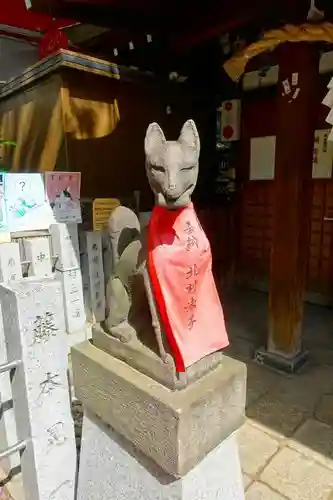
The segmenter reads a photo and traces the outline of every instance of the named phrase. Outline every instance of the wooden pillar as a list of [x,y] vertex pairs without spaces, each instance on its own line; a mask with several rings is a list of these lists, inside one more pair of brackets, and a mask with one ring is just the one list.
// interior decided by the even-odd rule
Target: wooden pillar
[[267,349],[259,354],[264,362],[274,365],[291,372],[296,371],[306,358],[302,351],[301,332],[303,312],[303,299],[305,284],[310,232],[310,214],[312,199],[311,179],[312,175],[312,159],[315,123],[315,114],[318,98],[316,90],[318,78],[318,59],[316,45],[307,43],[285,43],[278,48],[279,78],[277,93],[275,184],[274,229],[270,268],[269,309],[269,327]]

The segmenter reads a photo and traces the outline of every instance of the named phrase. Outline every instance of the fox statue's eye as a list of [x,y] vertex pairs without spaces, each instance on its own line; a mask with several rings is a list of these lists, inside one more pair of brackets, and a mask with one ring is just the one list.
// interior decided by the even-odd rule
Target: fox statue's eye
[[188,166],[181,168],[181,171],[189,171],[193,169],[193,166]]
[[153,167],[152,165],[152,170],[156,171],[157,172],[163,172],[164,174],[165,170],[164,167],[160,166],[158,166],[154,165]]

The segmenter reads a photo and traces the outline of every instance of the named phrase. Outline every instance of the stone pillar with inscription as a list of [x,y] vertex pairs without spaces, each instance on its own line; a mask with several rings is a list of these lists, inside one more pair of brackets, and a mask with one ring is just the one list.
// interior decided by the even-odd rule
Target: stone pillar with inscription
[[222,309],[212,274],[210,247],[190,200],[198,174],[199,139],[194,122],[190,120],[184,126],[178,142],[168,143],[156,122],[148,128],[146,139],[146,169],[151,186],[157,198],[148,228],[141,228],[137,215],[127,207],[118,207],[111,214],[108,225],[109,242],[112,255],[112,265],[106,289],[106,321],[92,326],[92,341],[73,346],[71,353],[75,392],[85,411],[84,416],[77,500],[105,499],[130,500],[245,500],[237,441],[237,431],[245,420],[246,368],[243,363],[223,355],[222,349],[228,345]]
[[12,242],[10,243],[4,243],[0,244],[0,283],[6,283],[11,280],[16,280],[22,278],[22,272],[19,245],[20,244]]
[[29,263],[28,271],[28,275],[31,276],[43,278],[52,275],[52,263],[50,251],[49,237],[42,237],[40,238],[27,238],[23,240],[23,242],[25,253],[25,258]]
[[[17,441],[17,437],[15,417],[12,406],[13,404],[9,372],[0,374],[0,402],[2,410],[0,417],[0,436],[1,448],[14,445]],[[13,279],[22,279],[22,270],[20,258],[19,243],[2,243],[0,246],[0,283],[7,283]],[[6,474],[9,474],[11,470],[15,470],[19,466],[20,462],[19,454],[17,452],[1,462],[1,466]],[[2,320],[1,303],[0,305],[0,364],[4,364],[8,361],[7,356],[7,351]]]
[[52,224],[50,227],[51,237],[53,253],[53,257],[56,257],[56,268],[62,271],[65,271],[69,269],[77,269],[79,266],[79,245],[77,224]]
[[[83,295],[86,320],[90,324],[94,323],[94,316],[92,310],[91,298],[90,291],[90,285],[89,268],[88,257],[85,251],[82,251],[81,256],[81,273],[82,277]],[[80,237],[80,249],[81,247],[81,243],[82,239]]]
[[62,284],[64,299],[66,329],[69,334],[84,333],[83,338],[85,338],[85,326],[86,318],[84,308],[82,278],[80,266],[79,244],[77,226],[76,224],[55,224],[50,227],[53,251],[53,255],[56,259],[55,267],[56,269],[56,276]]
[[105,287],[103,263],[102,238],[101,232],[97,231],[87,231],[81,234],[80,243],[82,264],[83,280],[86,297],[84,297],[86,305],[86,311],[88,311],[90,321],[93,323],[98,323],[105,320],[105,311],[106,307],[105,298]]
[[3,322],[9,362],[18,362],[12,378],[12,388],[18,440],[24,447],[21,457],[23,486],[26,500],[75,500],[76,450],[73,423],[70,406],[67,377],[67,345],[61,284],[52,278],[37,280],[33,278],[25,278],[24,280],[12,282],[6,285],[0,285],[0,300],[3,312]]

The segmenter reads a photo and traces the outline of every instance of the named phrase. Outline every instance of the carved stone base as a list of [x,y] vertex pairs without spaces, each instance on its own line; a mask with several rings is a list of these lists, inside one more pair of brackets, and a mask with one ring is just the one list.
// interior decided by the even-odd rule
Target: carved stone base
[[184,374],[177,374],[172,364],[167,364],[153,351],[144,345],[138,340],[131,342],[125,343],[112,336],[107,333],[98,325],[94,325],[92,329],[92,339],[94,346],[129,364],[129,365],[162,384],[172,389],[181,389],[198,379],[219,365],[223,361],[224,357],[222,352],[217,352],[207,356],[193,365]]
[[181,391],[172,391],[119,360],[94,346],[89,341],[73,347],[72,354],[73,377],[76,395],[86,410],[98,416],[105,424],[109,425],[168,474],[178,477],[186,474],[197,465],[214,449],[243,424],[244,419],[246,392],[246,368],[244,364],[225,356],[222,361],[215,369]]

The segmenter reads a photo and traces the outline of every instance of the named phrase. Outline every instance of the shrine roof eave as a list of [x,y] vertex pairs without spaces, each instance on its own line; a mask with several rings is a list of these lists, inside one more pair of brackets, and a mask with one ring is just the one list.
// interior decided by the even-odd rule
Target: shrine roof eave
[[253,2],[246,0],[221,1],[211,0],[200,1],[195,0],[41,0],[25,0],[27,4],[33,11],[44,13],[59,18],[69,18],[81,22],[110,28],[123,29],[133,34],[156,34],[160,36],[168,36],[175,50],[185,50],[201,43],[210,38],[217,37],[225,33],[253,25],[263,25],[268,19],[284,20],[290,22],[305,22],[310,4],[310,0],[260,0]]

